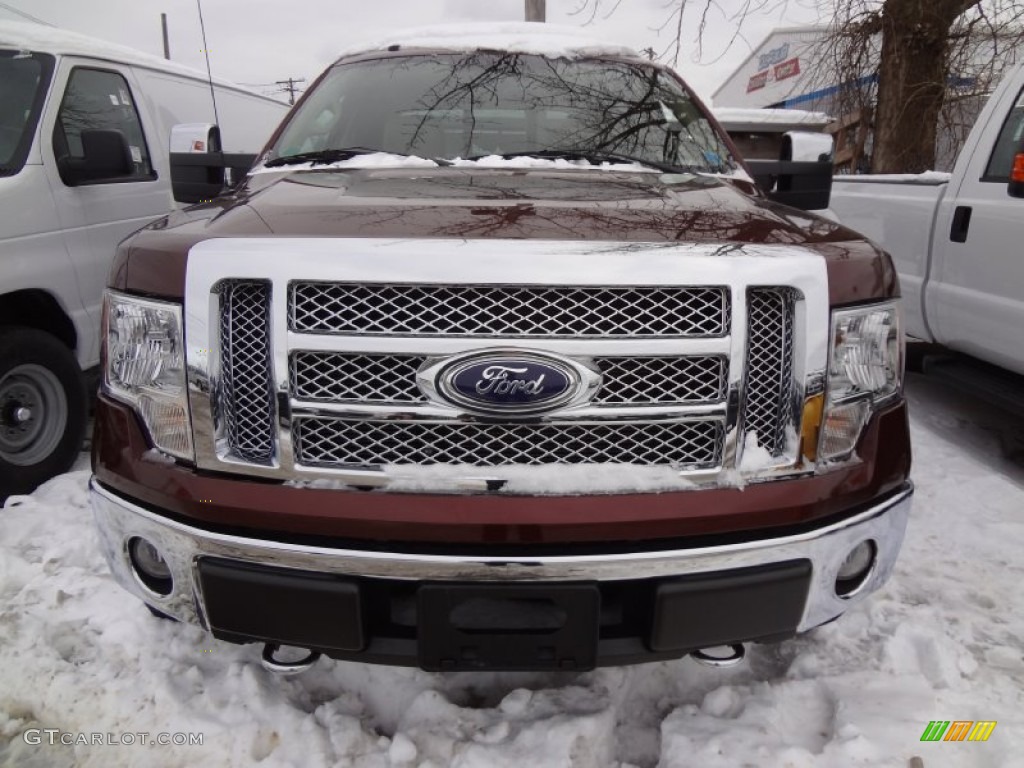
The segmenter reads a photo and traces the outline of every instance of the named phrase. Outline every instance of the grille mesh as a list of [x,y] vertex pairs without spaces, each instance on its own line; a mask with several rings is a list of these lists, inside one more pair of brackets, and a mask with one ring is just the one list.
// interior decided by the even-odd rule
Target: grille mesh
[[230,281],[221,286],[220,340],[222,352],[222,401],[224,421],[231,453],[248,462],[263,464],[269,463],[273,453],[272,424],[272,392],[270,379],[269,318],[269,283]]
[[591,288],[458,285],[453,286],[298,282],[292,285],[290,300],[290,322],[292,331],[368,335],[380,334],[438,336],[572,337],[581,336],[626,337],[711,337],[729,334],[729,292],[723,287],[660,288],[651,287]]
[[294,422],[296,454],[299,463],[311,466],[373,466],[385,464],[467,464],[479,466],[564,463],[569,464],[614,463],[641,465],[671,465],[687,469],[707,469],[717,467],[721,463],[722,424],[718,421],[560,425],[459,423],[445,424],[400,421],[380,422],[317,418],[300,418]]
[[[300,399],[324,402],[414,403],[426,400],[415,384],[415,375],[427,358],[420,356],[299,351],[292,354],[291,373],[293,393]],[[592,402],[605,405],[638,405],[715,402],[724,399],[727,382],[727,360],[720,356],[673,357],[600,357],[594,359],[603,374],[603,384]]]
[[755,431],[760,445],[777,457],[785,449],[785,426],[790,420],[792,409],[789,390],[792,376],[793,298],[791,289],[781,288],[759,289],[750,289],[748,296],[748,343],[746,377],[744,432]]
[[331,402],[358,402],[401,403],[424,402],[425,398],[416,386],[415,375],[426,358],[419,356],[355,354],[310,352],[295,352],[291,359],[291,375],[293,391],[296,397],[308,400]]
[[718,356],[697,356],[693,357],[627,357],[597,358],[595,361],[602,372],[603,380],[602,386],[593,402],[599,404],[630,404],[634,405],[715,402],[724,399],[727,382],[725,358]]

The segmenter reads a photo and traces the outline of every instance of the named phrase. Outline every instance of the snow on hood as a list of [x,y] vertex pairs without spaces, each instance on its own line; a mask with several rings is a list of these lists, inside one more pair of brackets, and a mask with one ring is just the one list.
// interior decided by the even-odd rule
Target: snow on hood
[[355,45],[341,52],[340,57],[385,50],[393,46],[403,48],[424,48],[463,52],[481,50],[498,50],[513,53],[535,54],[551,58],[579,58],[595,56],[619,56],[641,58],[635,50],[594,36],[577,27],[527,22],[507,22],[503,23],[467,23],[431,26],[397,31],[373,42]]
[[491,155],[476,159],[468,159],[456,158],[451,162],[454,167],[508,168],[581,169],[595,169],[634,172],[661,172],[651,167],[638,163],[603,162],[597,165],[593,164],[586,160],[572,160],[564,158],[546,158],[530,156],[504,157],[497,155]]
[[308,162],[289,165],[269,167],[262,166],[251,169],[250,174],[312,170],[372,168],[437,168],[440,164],[432,160],[415,156],[398,155],[384,152],[377,152],[372,154],[357,155],[349,159],[327,163],[314,163]]
[[[459,167],[522,169],[549,169],[566,170],[571,169],[602,170],[651,173],[660,171],[639,163],[620,163],[604,162],[596,166],[585,160],[570,160],[562,158],[543,158],[527,156],[509,158],[493,155],[475,159],[457,158],[451,161],[452,166]],[[268,167],[263,166],[251,170],[250,174],[315,170],[382,168],[435,168],[443,165],[435,160],[414,156],[399,155],[383,152],[359,155],[345,160],[329,163],[299,163],[292,165]]]

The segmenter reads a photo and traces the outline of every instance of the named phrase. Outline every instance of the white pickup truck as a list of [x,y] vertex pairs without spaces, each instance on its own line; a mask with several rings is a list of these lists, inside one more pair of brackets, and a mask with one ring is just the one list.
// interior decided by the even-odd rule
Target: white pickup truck
[[1007,75],[988,101],[968,137],[951,174],[928,173],[916,176],[844,176],[835,178],[830,206],[842,223],[870,237],[891,254],[899,274],[907,334],[1024,375],[1024,103],[1024,66],[1018,66]]

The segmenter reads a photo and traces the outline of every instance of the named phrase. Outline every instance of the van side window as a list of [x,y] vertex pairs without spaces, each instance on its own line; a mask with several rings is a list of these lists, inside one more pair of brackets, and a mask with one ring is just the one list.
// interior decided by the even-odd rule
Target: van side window
[[1015,104],[1003,125],[981,182],[1008,183],[1015,155],[1019,150],[1024,140],[1024,89],[1021,90]]
[[[58,115],[53,138],[53,147],[62,176],[67,184],[66,168],[74,168],[76,183],[81,184],[152,180],[156,178],[140,120],[128,84],[122,75],[114,71],[77,67],[71,73]],[[102,169],[95,167],[96,160],[102,160]]]

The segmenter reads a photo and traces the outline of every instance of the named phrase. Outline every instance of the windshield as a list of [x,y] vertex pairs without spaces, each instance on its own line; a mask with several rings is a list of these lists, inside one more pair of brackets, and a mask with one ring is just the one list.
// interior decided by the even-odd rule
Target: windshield
[[727,148],[684,88],[670,75],[654,67],[632,62],[555,59],[523,54],[470,53],[391,57],[334,66],[292,117],[266,159],[335,151],[353,148],[436,159],[477,158],[490,155],[510,156],[564,153],[595,162],[608,155],[615,162],[632,160],[691,171],[730,173],[737,167]]
[[32,143],[32,139],[53,67],[53,56],[0,49],[0,175],[7,176],[15,174],[22,168]]

